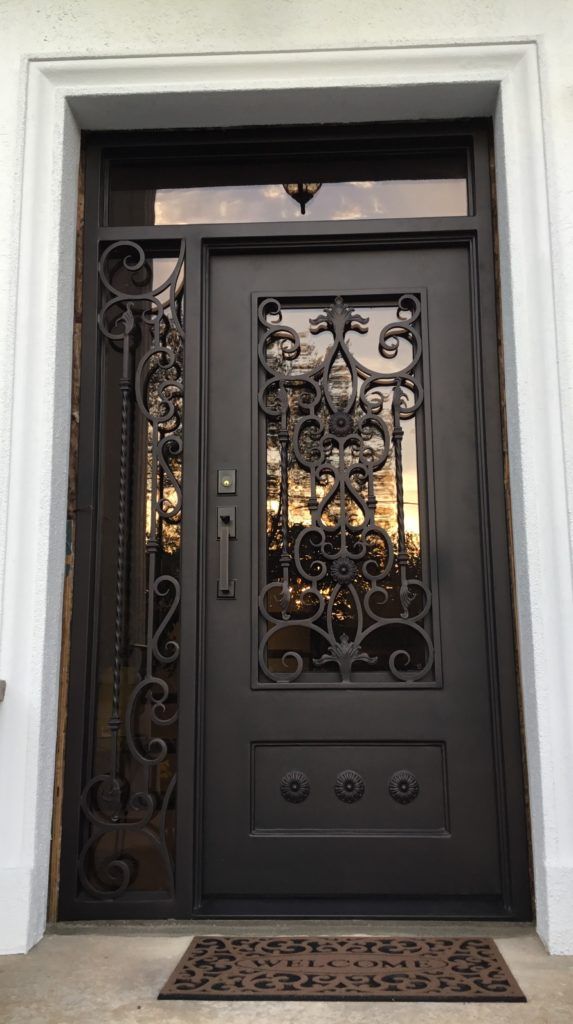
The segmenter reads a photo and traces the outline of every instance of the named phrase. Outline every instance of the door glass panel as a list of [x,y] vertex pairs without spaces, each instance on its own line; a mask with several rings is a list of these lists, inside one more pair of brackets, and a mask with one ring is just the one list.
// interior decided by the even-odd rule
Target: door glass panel
[[288,682],[333,672],[343,684],[367,674],[403,682],[424,678],[434,662],[430,628],[430,593],[422,572],[417,424],[423,407],[421,309],[418,296],[404,295],[360,304],[338,297],[325,308],[282,305],[273,298],[259,303],[259,359],[263,381],[258,395],[264,429],[266,496],[266,576],[259,601],[263,627],[260,648],[261,681]]

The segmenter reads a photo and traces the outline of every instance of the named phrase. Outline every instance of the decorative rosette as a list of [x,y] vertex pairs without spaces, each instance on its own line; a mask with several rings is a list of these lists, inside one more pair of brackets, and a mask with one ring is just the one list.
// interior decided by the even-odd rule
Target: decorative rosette
[[294,770],[286,773],[282,778],[280,782],[280,791],[282,796],[287,802],[294,803],[300,803],[307,799],[310,793],[310,783],[308,778],[304,772],[298,770]]
[[346,585],[352,582],[356,576],[357,572],[356,564],[350,557],[342,556],[333,561],[330,567],[330,573],[334,581],[339,584]]
[[412,772],[405,770],[401,770],[394,773],[389,780],[388,789],[390,796],[396,801],[401,804],[407,804],[414,800],[418,796],[420,788],[417,778]]
[[354,428],[354,421],[351,414],[344,412],[336,412],[329,417],[328,424],[328,429],[330,433],[338,437],[342,437],[346,436],[352,432]]
[[346,770],[338,774],[334,788],[335,793],[339,800],[345,803],[354,803],[361,799],[365,791],[365,786],[363,778],[356,772],[352,770]]

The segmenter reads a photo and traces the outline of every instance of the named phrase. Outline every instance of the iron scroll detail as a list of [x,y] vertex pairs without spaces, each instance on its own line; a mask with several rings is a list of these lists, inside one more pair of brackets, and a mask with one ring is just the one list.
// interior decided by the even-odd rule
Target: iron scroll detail
[[[173,728],[177,718],[175,672],[179,656],[178,625],[180,586],[173,552],[180,540],[182,503],[183,331],[183,290],[184,242],[172,260],[168,276],[158,282],[153,254],[132,240],[108,244],[98,262],[102,298],[97,321],[102,343],[121,355],[119,460],[112,684],[106,746],[97,756],[97,770],[82,789],[81,804],[86,832],[77,863],[82,891],[96,899],[117,899],[131,888],[139,873],[137,850],[154,850],[164,881],[165,894],[174,895],[173,830],[168,823],[176,785]],[[138,618],[130,607],[130,573],[133,563],[141,566],[141,590],[146,596]],[[145,519],[134,526],[131,494],[135,476],[139,476]]]
[[[412,293],[392,299],[395,316],[380,329],[374,369],[354,354],[357,336],[368,334],[370,321],[339,296],[309,323],[305,335],[329,334],[330,338],[323,355],[312,364],[301,359],[301,334],[285,322],[280,301],[268,297],[258,304],[258,358],[265,379],[259,391],[259,406],[276,439],[280,477],[279,507],[269,528],[277,553],[277,575],[267,579],[258,597],[263,627],[259,648],[259,664],[264,676],[276,683],[292,683],[305,672],[332,665],[342,683],[351,683],[353,673],[359,669],[387,671],[393,679],[406,684],[424,678],[432,667],[435,652],[427,623],[432,601],[430,591],[420,574],[412,571],[405,521],[403,447],[405,421],[413,419],[424,404],[421,379],[422,340],[420,299]],[[391,475],[395,498],[392,531],[382,525],[377,510],[377,487],[382,476]],[[294,530],[289,521],[293,468],[303,477],[304,521]],[[293,645],[293,637],[309,636],[314,650],[306,659]],[[385,665],[373,645],[374,636],[383,632],[387,649]],[[285,643],[277,656],[281,666],[271,665],[270,650],[281,648],[281,637]],[[388,371],[379,365],[388,362]]]

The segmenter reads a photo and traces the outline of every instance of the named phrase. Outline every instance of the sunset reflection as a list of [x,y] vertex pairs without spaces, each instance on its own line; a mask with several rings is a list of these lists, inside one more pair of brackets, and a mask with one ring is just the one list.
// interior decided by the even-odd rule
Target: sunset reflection
[[[355,334],[349,336],[349,348],[355,359],[369,368],[385,373],[390,369],[388,363],[379,353],[377,343],[381,330],[396,317],[395,307],[366,307],[360,307],[361,314],[370,318],[369,332],[365,335]],[[419,545],[419,501],[415,420],[404,421],[403,459],[404,465],[404,509],[406,530]],[[319,310],[290,308],[288,312],[289,325],[297,331],[301,340],[301,352],[296,362],[296,373],[310,372],[326,360],[332,339],[328,334],[312,335],[309,328],[309,318],[316,315]],[[375,475],[376,519],[378,524],[392,535],[396,530],[396,486],[392,451],[383,469]],[[308,473],[293,459],[289,469],[289,496],[288,519],[290,528],[309,526],[311,522],[311,513],[308,506]],[[280,451],[276,436],[276,423],[269,422],[267,430],[267,503],[268,531],[279,511],[280,499]],[[348,390],[349,376],[346,367],[334,365],[333,375],[337,380],[339,396],[342,402]],[[382,414],[390,431],[393,425],[388,393]],[[360,525],[358,511],[350,509],[351,525]],[[395,361],[405,363],[410,353],[399,350]],[[326,487],[318,487],[319,501],[325,496]],[[283,361],[282,369],[289,369]],[[329,513],[332,520],[333,509]]]
[[326,182],[308,204],[304,216],[297,204],[286,192],[282,184],[236,185],[193,188],[157,189],[154,194],[154,222],[158,225],[211,223],[247,223],[308,220],[354,220],[399,217],[454,216],[467,214],[467,182],[461,178]]
[[[355,310],[369,323],[363,334],[351,329],[345,335],[344,351],[335,352],[333,332],[313,333],[309,321],[320,313],[320,309],[290,308],[283,310],[284,340],[291,328],[301,341],[295,358],[289,358],[292,342],[282,343],[280,328],[265,348],[267,371],[286,383],[288,437],[286,471],[289,492],[286,511],[282,507],[285,492],[281,451],[281,417],[270,415],[266,421],[267,583],[284,579],[285,519],[288,539],[288,613],[284,613],[286,593],[278,584],[269,589],[265,604],[273,622],[279,617],[289,620],[271,633],[266,644],[267,668],[280,676],[291,651],[298,651],[307,671],[329,671],[330,664],[321,656],[325,646],[316,627],[327,628],[327,614],[340,638],[356,635],[361,616],[381,615],[397,623],[366,642],[361,672],[372,666],[382,671],[394,647],[400,644],[404,574],[413,581],[422,579],[418,478],[418,459],[415,417],[400,416],[402,469],[396,466],[394,392],[414,357],[411,335],[401,333],[399,312],[395,305],[369,305]],[[298,377],[320,382],[321,399],[305,414],[309,385],[295,385]],[[382,356],[378,342],[388,325],[397,326],[395,352]],[[411,633],[409,638],[413,670],[423,665],[424,655],[417,634]],[[332,405],[347,418],[342,440],[331,432]],[[339,587],[333,558],[346,563],[352,585]],[[423,609],[423,592],[413,589],[408,615],[417,615]],[[303,622],[318,606],[321,594],[326,603],[323,613],[308,628]],[[402,570],[399,563],[400,535],[399,508],[403,511]],[[366,381],[375,382],[365,398],[360,390]],[[369,429],[368,420],[386,425],[386,439],[380,426]],[[368,473],[361,473],[360,465],[379,465]],[[362,556],[354,553],[365,539],[367,548]],[[398,477],[404,489],[401,504],[398,493]],[[368,412],[368,400],[378,408],[376,414]],[[325,387],[329,387],[330,407],[325,396]],[[372,579],[379,574],[379,583],[373,587]],[[412,396],[404,399],[411,406]]]

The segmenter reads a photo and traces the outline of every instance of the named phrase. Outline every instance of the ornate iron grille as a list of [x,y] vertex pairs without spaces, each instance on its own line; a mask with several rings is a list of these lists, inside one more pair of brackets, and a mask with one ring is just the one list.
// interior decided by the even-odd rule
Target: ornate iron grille
[[[427,624],[431,603],[430,590],[422,578],[419,539],[408,535],[405,522],[403,448],[404,423],[413,422],[424,401],[419,375],[422,352],[420,325],[421,304],[417,295],[406,294],[393,301],[394,317],[380,329],[374,368],[353,354],[353,340],[368,333],[370,320],[338,297],[318,317],[305,319],[311,335],[329,334],[326,351],[302,354],[301,332],[284,322],[280,302],[270,297],[259,303],[259,358],[266,380],[259,393],[259,404],[267,420],[267,578],[258,603],[265,627],[258,651],[262,674],[276,683],[294,682],[304,673],[334,667],[342,683],[350,683],[355,671],[387,672],[393,679],[406,683],[426,677],[434,661],[433,643]],[[379,493],[392,477],[394,510],[386,528],[381,523]],[[269,449],[278,449],[274,475],[277,494],[273,499]],[[382,359],[390,364],[387,371],[379,369]]]
[[92,774],[83,789],[81,803],[85,836],[77,864],[82,890],[93,898],[118,898],[128,890],[174,892],[174,793],[176,781],[176,737],[180,591],[179,560],[181,539],[184,318],[183,299],[184,245],[169,259],[133,241],[120,241],[106,247],[98,261],[101,296],[98,323],[102,347],[102,429],[107,453],[100,464],[102,512],[100,574],[115,578],[113,609],[107,604],[99,608],[96,714],[96,734],[92,738]]

